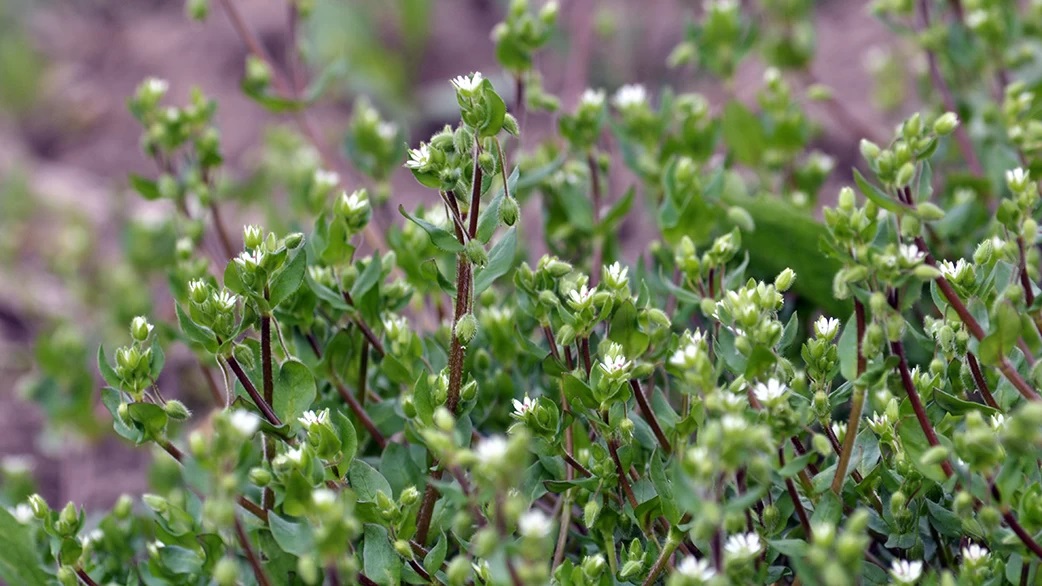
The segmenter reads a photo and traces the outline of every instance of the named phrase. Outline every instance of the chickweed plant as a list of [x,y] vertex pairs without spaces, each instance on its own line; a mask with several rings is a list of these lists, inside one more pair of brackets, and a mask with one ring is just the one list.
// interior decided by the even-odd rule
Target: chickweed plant
[[[130,178],[141,197],[169,202],[177,237],[166,252],[167,308],[130,320],[129,335],[111,338],[97,353],[98,379],[61,359],[56,340],[41,340],[40,377],[101,399],[116,435],[157,453],[154,493],[123,498],[108,512],[51,506],[37,495],[0,510],[0,574],[13,584],[443,584],[448,585],[1035,584],[1042,559],[1042,299],[1039,285],[1040,79],[1042,2],[876,0],[870,7],[923,60],[921,108],[892,129],[867,126],[813,78],[813,3],[806,0],[706,1],[668,64],[715,78],[731,94],[737,69],[754,56],[767,65],[752,105],[633,84],[585,90],[576,104],[563,103],[544,86],[532,57],[556,35],[557,5],[514,0],[492,36],[503,72],[461,72],[443,87],[455,94],[457,121],[418,141],[364,100],[356,104],[342,152],[324,145],[307,109],[322,89],[271,61],[230,0],[217,1],[249,48],[241,88],[260,105],[287,116],[298,132],[270,153],[285,205],[265,204],[270,195],[224,180],[214,103],[198,91],[184,106],[169,105],[164,81],[149,78],[128,100],[156,174]],[[213,403],[193,412],[166,391],[166,353],[187,347]],[[822,124],[807,112],[814,108],[863,139],[853,169],[836,169],[834,158],[813,148]],[[228,202],[257,203],[259,223],[232,229]],[[395,171],[412,173],[420,201],[397,198],[390,178]],[[525,140],[523,120],[553,120],[550,136]],[[640,215],[653,234],[622,240],[621,226]],[[61,372],[79,369],[103,383],[86,390]],[[295,1],[293,23],[311,18],[309,2]],[[207,0],[191,0],[190,15],[206,19]]]

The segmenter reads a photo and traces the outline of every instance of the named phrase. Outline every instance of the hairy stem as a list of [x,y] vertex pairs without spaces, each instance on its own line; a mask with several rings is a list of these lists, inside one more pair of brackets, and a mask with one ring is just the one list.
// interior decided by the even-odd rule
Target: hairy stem
[[680,544],[680,539],[674,539],[672,535],[666,541],[657,559],[649,571],[648,575],[641,586],[651,586],[667,566],[670,558]]
[[[273,373],[273,361],[271,347],[271,322],[272,318],[269,313],[261,316],[261,348],[262,360],[263,394],[265,402],[269,405],[273,405],[274,382]],[[262,434],[263,456],[270,466],[276,450],[275,439],[268,434]],[[262,503],[265,509],[270,510],[274,505],[274,492],[270,486],[265,486],[262,492]],[[265,300],[269,297],[267,287],[265,287]]]
[[226,361],[239,381],[243,386],[247,393],[264,416],[271,424],[277,427],[281,426],[282,422],[274,412],[270,405],[258,391],[234,356],[230,354],[226,357]]
[[973,379],[978,390],[981,394],[986,404],[998,411],[1000,408],[990,390],[984,377],[979,364],[975,356],[971,353],[967,352],[966,357]]
[[[800,496],[791,477],[785,479],[786,489],[795,508],[800,524],[804,531],[807,540],[811,540],[813,535],[812,528],[806,511],[799,497]],[[778,452],[779,462],[783,468],[785,465],[784,448],[779,448]]]
[[238,541],[244,551],[252,570],[257,583],[261,586],[271,586],[272,583],[264,571],[261,561],[250,542],[241,521],[236,516],[235,523],[235,530]]
[[639,382],[635,379],[630,379],[630,385],[637,403],[645,419],[648,423],[665,454],[669,455],[672,450],[671,444],[666,437],[656,416],[650,406],[640,386]]
[[851,406],[847,429],[833,480],[830,488],[837,496],[841,495],[842,487],[852,455],[865,399],[866,392],[865,388],[859,385],[855,385],[851,402]]

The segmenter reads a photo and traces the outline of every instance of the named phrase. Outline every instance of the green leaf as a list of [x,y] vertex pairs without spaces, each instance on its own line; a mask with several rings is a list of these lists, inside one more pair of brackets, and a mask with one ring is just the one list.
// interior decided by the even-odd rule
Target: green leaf
[[839,498],[832,491],[827,491],[822,495],[815,508],[811,520],[812,524],[828,522],[834,525],[838,524],[843,514],[843,505]]
[[[496,229],[499,225],[499,208],[505,196],[506,191],[500,186],[496,194],[488,204],[484,207],[479,216],[476,238],[480,241],[487,244],[493,235]],[[508,193],[515,194],[519,179],[519,169],[515,166],[514,170],[510,174],[507,179]]]
[[307,263],[306,247],[300,246],[278,274],[274,276],[269,286],[269,305],[274,308],[298,290],[304,279]]
[[295,522],[281,517],[273,511],[269,511],[268,517],[269,527],[276,542],[285,552],[300,556],[312,553],[315,547],[314,537],[311,526],[306,522]]
[[379,525],[371,524],[366,524],[364,530],[363,561],[364,574],[381,586],[398,586],[401,578],[402,564],[401,560],[391,544],[387,530]]
[[143,433],[138,429],[129,425],[119,417],[118,412],[119,405],[123,402],[123,395],[117,390],[111,387],[107,387],[102,390],[102,402],[112,417],[113,421],[113,429],[119,436],[136,443],[141,443],[144,438]]
[[631,186],[627,191],[624,196],[615,202],[603,216],[600,222],[601,233],[614,231],[617,222],[624,218],[631,208],[634,200],[635,192],[635,188]]
[[837,343],[837,351],[840,362],[840,373],[847,381],[854,381],[857,377],[857,333],[856,318],[854,314],[851,314],[843,328],[842,332]]
[[479,295],[497,279],[507,273],[513,267],[516,248],[516,228],[512,227],[490,251],[488,263],[485,267],[475,272],[473,295]]
[[383,265],[378,255],[374,252],[370,261],[358,276],[351,288],[350,292],[352,299],[359,300],[379,281],[383,270]]
[[798,457],[788,460],[785,465],[777,472],[784,478],[791,478],[807,467],[810,461],[816,456],[815,452],[809,452]]
[[128,405],[128,417],[137,424],[144,430],[146,437],[157,439],[162,436],[168,421],[168,416],[162,407],[152,403],[138,402],[133,402]]
[[393,496],[392,488],[380,472],[362,460],[357,459],[352,462],[348,476],[351,487],[354,488],[359,503],[375,502],[377,492],[382,492],[389,497]]
[[982,362],[987,365],[995,365],[1012,350],[1020,336],[1020,329],[1021,323],[1019,314],[1010,304],[1000,303],[992,320],[992,331],[980,342],[980,357]]
[[453,234],[421,218],[415,216],[406,211],[403,205],[399,205],[399,211],[402,215],[416,224],[428,234],[433,244],[441,250],[450,253],[457,253],[463,250],[463,247]]
[[721,128],[724,140],[727,145],[738,161],[750,166],[758,166],[765,148],[765,141],[762,127],[758,118],[753,113],[740,103],[736,101],[730,101],[725,107],[721,121]]
[[20,524],[4,507],[0,507],[0,577],[9,584],[41,585],[53,583],[53,579],[46,574],[41,568],[41,563],[34,547],[36,542],[33,538],[31,529],[27,526]]
[[190,341],[202,346],[207,350],[211,352],[215,351],[217,347],[216,337],[212,330],[206,327],[199,325],[184,312],[179,304],[175,304],[175,311],[180,329]]
[[113,387],[119,387],[121,382],[119,377],[108,362],[103,345],[99,347],[97,357],[97,363],[100,374],[107,384]]
[[[345,466],[349,466],[357,453],[358,442],[356,430],[348,417],[339,410],[335,412],[334,423],[338,431],[338,436],[341,443],[341,448],[342,458],[340,466]],[[343,467],[339,470],[345,470]]]
[[273,409],[282,421],[286,423],[293,421],[303,413],[314,402],[317,392],[315,380],[309,368],[298,360],[290,359],[281,365],[278,376],[274,383]]
[[656,454],[651,456],[651,463],[650,474],[652,482],[659,497],[659,503],[662,509],[663,514],[671,524],[677,524],[681,516],[680,510],[678,508],[673,488],[673,484],[667,477],[662,459]]
[[447,554],[447,549],[448,541],[444,534],[439,537],[434,547],[429,550],[423,561],[423,565],[427,572],[433,575],[440,570]]
[[862,194],[878,206],[889,211],[900,214],[909,210],[906,207],[894,200],[876,186],[864,178],[858,170],[854,167],[853,172],[854,180]]
[[136,174],[129,174],[129,180],[131,187],[141,195],[145,199],[151,201],[157,200],[161,198],[161,194],[158,188],[157,182],[146,178]]

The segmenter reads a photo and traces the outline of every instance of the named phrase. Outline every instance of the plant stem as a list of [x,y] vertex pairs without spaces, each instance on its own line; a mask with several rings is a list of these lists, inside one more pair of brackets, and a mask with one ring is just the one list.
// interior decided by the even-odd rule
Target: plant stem
[[671,444],[666,437],[655,414],[652,410],[640,386],[639,382],[635,379],[630,379],[630,385],[637,403],[645,419],[648,423],[665,454],[669,455],[672,450]]
[[479,140],[475,139],[473,154],[474,160],[472,179],[472,190],[470,206],[468,212],[469,225],[468,230],[469,237],[472,239],[476,236],[478,224],[481,194],[481,190],[483,175],[481,167],[477,164],[477,160],[481,152]]
[[75,570],[76,576],[81,580],[88,586],[99,586],[97,582],[93,580],[85,570],[78,566]]
[[223,251],[227,259],[234,258],[234,248],[228,233],[221,217],[219,209],[215,201],[211,201],[209,206],[213,219],[214,227]]
[[387,440],[381,433],[356,396],[351,393],[335,373],[331,373],[333,378],[334,385],[342,399],[347,403],[351,410],[382,451],[387,445]]
[[361,407],[363,408],[367,392],[368,358],[369,344],[367,340],[363,340],[361,347],[359,362],[359,372],[358,387],[356,391],[356,397]]
[[[356,313],[351,318],[353,322],[360,330],[365,338],[369,343],[377,352],[381,357],[386,353],[380,340],[362,317]],[[349,291],[343,291],[342,296],[347,304],[355,308],[354,301]]]
[[863,351],[863,340],[866,329],[866,317],[865,308],[863,304],[860,300],[855,298],[854,301],[856,328],[857,339],[856,342],[856,363],[857,367],[856,374],[860,377],[864,372],[866,368],[866,358]]
[[967,351],[966,358],[977,388],[981,394],[986,404],[997,410],[1000,409],[985,380],[976,357],[971,353]]
[[[986,335],[983,329],[962,301],[944,276],[939,276],[936,280],[939,289],[970,332],[978,341],[983,340]],[[1002,356],[998,364],[999,370],[1020,393],[1025,399],[1034,401],[1042,399],[1036,390],[1032,388],[1016,369],[1006,356]],[[936,268],[936,262],[929,250],[924,239],[920,235],[915,241],[918,248],[926,253],[925,262]]]
[[[245,497],[239,496],[237,499],[237,503],[249,512],[261,520],[267,522],[268,516],[267,511],[263,508]],[[183,465],[185,456],[183,452],[169,441],[165,440],[158,443],[160,447],[179,463]]]
[[841,496],[842,487],[852,455],[865,399],[866,391],[863,386],[855,385],[851,402],[851,408],[846,432],[834,477],[830,488],[837,496]]
[[[920,426],[928,442],[931,447],[940,445],[937,435],[927,415],[918,392],[914,386],[907,363],[902,343],[898,341],[890,342],[891,352],[900,359],[898,366],[901,380]],[[946,459],[941,462],[942,469],[947,477],[951,477],[954,473],[949,461]]]
[[577,471],[583,476],[587,478],[592,477],[592,473],[574,458],[569,452],[565,451],[563,457],[566,463],[572,468]]
[[240,520],[236,517],[234,526],[237,538],[246,555],[248,561],[253,571],[254,576],[260,586],[271,586],[271,582],[265,573],[260,560],[249,541],[248,537]]
[[[790,477],[785,479],[786,489],[794,506],[800,523],[804,531],[806,540],[811,540],[813,535],[812,527],[811,527],[807,513],[800,499],[794,483]],[[784,448],[779,448],[778,453],[780,466],[785,467]]]
[[[261,318],[261,353],[263,385],[263,394],[265,402],[269,405],[273,405],[274,382],[273,375],[273,361],[271,347],[271,314],[263,314]],[[276,450],[274,438],[267,434],[262,434],[263,456],[270,466]],[[262,492],[262,504],[266,510],[270,510],[274,505],[274,492],[270,486],[265,486]],[[264,295],[265,299],[269,298],[268,289],[265,285]]]
[[680,539],[676,539],[671,535],[667,539],[657,559],[649,571],[648,575],[641,586],[651,586],[662,572],[667,566],[670,558],[676,550],[680,543]]
[[258,408],[269,422],[276,427],[280,427],[282,423],[269,404],[264,399],[257,390],[238,362],[234,355],[230,354],[226,358],[226,360],[232,370]]

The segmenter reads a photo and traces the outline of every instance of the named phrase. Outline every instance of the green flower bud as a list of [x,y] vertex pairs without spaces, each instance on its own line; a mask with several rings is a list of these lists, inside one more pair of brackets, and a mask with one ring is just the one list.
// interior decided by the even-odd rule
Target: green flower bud
[[470,577],[472,569],[471,564],[467,558],[461,555],[452,559],[448,565],[446,573],[448,581],[451,586],[463,586]]
[[958,116],[953,112],[946,112],[940,116],[934,121],[933,130],[936,134],[943,136],[952,133],[959,124]]
[[39,520],[44,519],[50,511],[49,506],[44,498],[38,494],[30,495],[27,500],[35,518]]
[[583,574],[586,578],[592,581],[596,581],[604,571],[606,567],[606,562],[604,557],[600,554],[584,556],[581,566]]
[[403,507],[407,507],[416,503],[419,499],[420,495],[418,490],[413,486],[408,486],[402,490],[399,499]]
[[505,114],[502,128],[508,133],[515,136],[519,136],[520,132],[518,122],[516,118],[509,113]]
[[944,446],[939,445],[930,448],[920,456],[920,464],[924,466],[928,466],[941,463],[947,460],[948,456],[948,449]]
[[258,467],[254,467],[249,472],[249,478],[250,482],[259,487],[265,487],[272,481],[272,475],[270,471],[264,468]]
[[78,586],[79,580],[74,569],[69,566],[61,566],[58,570],[56,576],[58,581],[61,586]]
[[914,164],[910,162],[906,162],[899,168],[894,182],[899,186],[904,186],[909,184],[914,177],[915,172],[915,168]]
[[273,75],[271,69],[266,61],[252,54],[247,57],[246,63],[245,80],[245,84],[256,91],[266,88],[270,83]]
[[163,408],[167,415],[172,419],[178,421],[184,421],[191,417],[191,412],[180,400],[172,399],[166,402]]
[[464,247],[464,254],[471,263],[477,267],[484,267],[488,261],[488,254],[483,243],[479,240],[475,238],[469,240]]
[[251,249],[259,247],[263,244],[264,237],[263,228],[257,225],[245,225],[243,229],[243,240],[245,248]]
[[748,232],[753,232],[755,229],[755,223],[750,213],[745,208],[737,206],[733,206],[728,209],[727,214],[728,219],[736,225],[742,230]]
[[303,555],[298,558],[297,563],[297,571],[300,578],[307,584],[317,584],[319,580],[320,576],[318,563],[313,555]]
[[919,217],[923,220],[928,222],[941,220],[945,215],[945,211],[938,206],[930,202],[923,202],[917,205],[917,212]]
[[478,163],[483,173],[487,176],[493,176],[497,171],[496,159],[492,154],[486,151],[482,151],[478,157]]
[[602,507],[599,500],[595,499],[590,499],[584,507],[584,525],[587,527],[593,528],[599,516]]
[[796,278],[796,273],[790,268],[786,268],[777,276],[774,282],[775,288],[780,292],[784,292],[790,289]]
[[512,196],[504,198],[500,205],[498,216],[501,223],[507,226],[513,226],[516,222],[520,213],[520,209],[517,201]]
[[139,342],[145,342],[152,331],[153,327],[144,316],[138,316],[132,319],[130,330],[132,337]]
[[288,249],[295,249],[302,243],[304,239],[304,234],[297,232],[289,234],[285,237],[283,241],[283,245]]
[[239,571],[237,562],[229,557],[222,557],[217,563],[213,571],[214,581],[220,586],[235,586],[237,583]]
[[869,164],[873,164],[879,156],[881,151],[880,147],[871,141],[866,139],[862,139],[859,144],[860,152],[863,157]]
[[475,317],[471,312],[463,316],[457,321],[455,329],[456,336],[462,344],[466,345],[474,338],[477,333],[478,323]]

